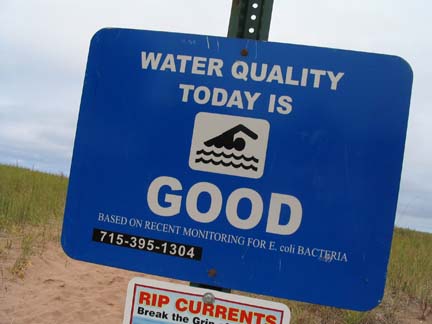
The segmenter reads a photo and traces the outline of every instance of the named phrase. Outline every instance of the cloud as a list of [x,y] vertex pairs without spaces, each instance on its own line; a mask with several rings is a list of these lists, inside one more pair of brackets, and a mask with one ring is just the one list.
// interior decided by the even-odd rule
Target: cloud
[[406,214],[403,215],[398,217],[396,224],[400,227],[419,231],[432,233],[432,217],[424,218],[419,218],[418,216],[414,216]]
[[[89,43],[93,34],[102,27],[119,27],[225,36],[227,31],[231,1],[167,0],[163,2],[135,0],[121,2],[112,0],[72,1],[42,0],[33,1],[19,0],[3,0],[0,5],[0,19],[2,26],[0,33],[0,162],[13,163],[19,160],[24,165],[54,172],[68,173]],[[404,217],[412,217],[418,220],[432,217],[432,204],[429,200],[432,192],[432,145],[427,141],[432,137],[430,104],[432,100],[430,85],[432,45],[428,40],[432,2],[425,0],[409,1],[395,0],[349,2],[342,0],[329,0],[315,1],[294,0],[290,1],[275,1],[270,37],[274,41],[384,53],[402,56],[409,61],[414,71],[414,85],[407,141],[398,210],[398,224],[404,224]]]
[[[75,126],[69,125],[65,127],[66,123],[62,120],[60,115],[55,116],[47,114],[39,114],[35,109],[26,109],[26,106],[16,104],[14,105],[7,105],[0,103],[0,147],[0,162],[11,164],[18,164],[24,166],[52,172],[68,173],[71,156],[71,148],[73,144],[73,136]],[[16,113],[17,110],[25,113],[23,114]],[[7,119],[3,118],[7,115]]]

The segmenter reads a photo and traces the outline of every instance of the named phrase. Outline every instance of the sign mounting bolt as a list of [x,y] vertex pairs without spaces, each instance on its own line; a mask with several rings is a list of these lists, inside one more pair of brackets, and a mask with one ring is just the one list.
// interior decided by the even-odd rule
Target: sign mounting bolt
[[202,298],[203,302],[206,304],[214,304],[215,300],[215,296],[211,293],[205,293]]
[[216,269],[215,269],[211,268],[213,269],[208,270],[208,276],[212,278],[216,277],[217,273]]

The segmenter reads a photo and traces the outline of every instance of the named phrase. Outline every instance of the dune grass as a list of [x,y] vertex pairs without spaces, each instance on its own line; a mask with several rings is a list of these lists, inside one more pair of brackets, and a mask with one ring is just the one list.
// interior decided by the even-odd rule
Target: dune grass
[[394,235],[390,263],[388,270],[387,286],[390,291],[398,300],[405,296],[409,298],[417,300],[420,304],[422,314],[419,318],[423,320],[431,313],[432,301],[432,234],[424,233],[401,229],[396,229]]
[[[68,179],[64,176],[54,175],[8,165],[0,165],[0,257],[13,247],[9,235],[14,237],[14,244],[19,245],[21,253],[10,270],[17,277],[23,277],[30,257],[37,247],[41,247],[49,240],[59,237],[63,213]],[[2,240],[2,236],[7,238]]]
[[[280,300],[289,306],[293,315],[292,323],[305,323],[312,324],[316,323],[349,324],[391,324],[400,322],[398,317],[408,305],[418,305],[418,318],[425,320],[430,311],[432,303],[432,234],[422,233],[404,229],[395,229],[388,273],[385,297],[382,304],[372,311],[363,313],[342,310],[334,308]],[[14,235],[20,238],[21,254],[10,271],[19,277],[24,276],[26,266],[36,244],[40,244],[52,239],[58,239],[64,208],[68,179],[63,176],[48,174],[12,166],[0,165],[0,239],[6,233],[3,245],[0,244],[0,261],[4,251],[11,248],[11,242],[8,235]],[[55,235],[51,235],[53,228]]]
[[12,166],[0,165],[0,230],[20,230],[24,225],[42,225],[61,220],[63,213],[68,178],[62,176],[49,174]]
[[294,323],[305,323],[318,324],[322,323],[345,324],[391,324],[400,323],[400,318],[407,307],[413,307],[417,318],[424,321],[431,318],[432,296],[432,234],[424,233],[405,229],[395,228],[386,284],[385,296],[381,305],[369,312],[358,312],[342,310],[333,308],[288,301],[278,300],[287,304],[293,313]]

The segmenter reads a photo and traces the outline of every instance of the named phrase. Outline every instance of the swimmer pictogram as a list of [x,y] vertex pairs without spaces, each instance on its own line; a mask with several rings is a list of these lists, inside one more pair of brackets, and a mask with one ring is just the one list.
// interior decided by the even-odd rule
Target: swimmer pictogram
[[242,151],[245,147],[245,141],[243,138],[239,137],[235,139],[234,138],[235,135],[241,132],[245,134],[251,138],[255,140],[258,138],[258,135],[248,128],[241,124],[240,124],[235,127],[231,128],[220,135],[213,138],[203,143],[208,147],[214,146],[218,148],[222,148],[223,147],[227,149],[231,149],[233,148],[238,151]]
[[[220,165],[226,167],[241,168],[248,170],[258,171],[258,169],[254,163],[254,162],[258,163],[260,161],[254,156],[237,155],[233,153],[228,154],[224,152],[217,152],[213,150],[207,151],[203,149],[196,152],[197,156],[204,155],[208,158],[200,157],[195,160],[196,163],[212,164],[218,166]],[[240,124],[203,143],[209,148],[214,147],[220,149],[243,151],[246,145],[246,141],[240,136],[235,138],[236,135],[243,134],[254,140],[258,140],[258,135],[254,132],[242,124]],[[213,157],[219,158],[221,157],[229,161],[220,160],[212,158]],[[252,162],[250,165],[242,162]]]
[[191,169],[253,178],[258,178],[262,176],[264,167],[269,130],[269,124],[265,120],[225,115],[204,113],[200,113],[196,116],[189,163]]

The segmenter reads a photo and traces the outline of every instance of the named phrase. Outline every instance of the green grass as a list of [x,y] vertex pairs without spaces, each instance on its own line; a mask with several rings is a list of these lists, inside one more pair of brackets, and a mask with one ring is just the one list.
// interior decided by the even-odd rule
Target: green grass
[[393,324],[399,322],[398,317],[408,305],[418,305],[418,319],[425,320],[432,307],[432,234],[418,232],[405,229],[395,228],[386,284],[385,296],[381,305],[370,312],[355,312],[326,307],[288,301],[284,301],[290,308],[296,323],[322,323],[345,324]]
[[[319,324],[323,323],[342,324],[391,324],[399,322],[398,315],[404,311],[408,305],[418,305],[418,317],[425,319],[432,304],[432,235],[403,229],[395,229],[388,273],[385,297],[382,304],[374,310],[364,313],[340,310],[334,308],[280,300],[289,306],[293,315],[293,323]],[[68,179],[62,176],[43,173],[12,166],[0,165],[0,234],[5,231],[9,235],[0,249],[0,259],[11,247],[10,236],[17,235],[21,252],[10,271],[18,277],[23,277],[27,265],[36,245],[43,247],[44,243],[54,238],[58,239],[64,207]],[[53,228],[57,235],[50,235]]]
[[426,298],[428,302],[432,303],[432,235],[430,234],[400,229],[396,229],[394,235],[387,285],[395,292],[399,292],[404,293],[413,298]]
[[401,229],[395,229],[387,281],[387,289],[397,300],[406,297],[417,300],[422,305],[423,319],[432,306],[432,235],[425,233]]
[[15,261],[11,269],[10,270],[12,274],[20,278],[24,278],[26,268],[27,268],[31,256],[34,248],[34,237],[31,235],[23,235],[20,244],[21,248],[21,252],[17,259]]
[[425,233],[404,229],[396,228],[394,234],[384,297],[382,303],[376,308],[368,312],[360,312],[350,311],[274,298],[265,298],[287,304],[292,313],[292,323],[323,324],[393,324],[401,322],[400,318],[409,307],[414,312],[417,319],[424,321],[432,317],[432,234]]
[[[59,238],[68,181],[67,177],[39,172],[13,166],[0,165],[0,239],[3,233],[8,233],[6,240],[0,240],[0,257],[6,257],[13,244],[19,245],[20,253],[10,270],[13,275],[23,278],[31,256],[39,248],[43,248],[47,241]],[[8,236],[14,238],[14,244]]]
[[0,231],[8,231],[19,230],[28,225],[44,225],[61,220],[63,216],[64,205],[68,179],[64,177],[6,165],[0,165]]
[[431,318],[432,300],[432,234],[422,233],[405,229],[396,228],[395,230],[390,259],[384,299],[380,306],[368,312],[356,312],[286,300],[274,298],[269,299],[287,304],[292,312],[293,323],[321,324],[391,324],[400,323],[400,318],[409,307],[413,308],[417,318],[424,321]]

